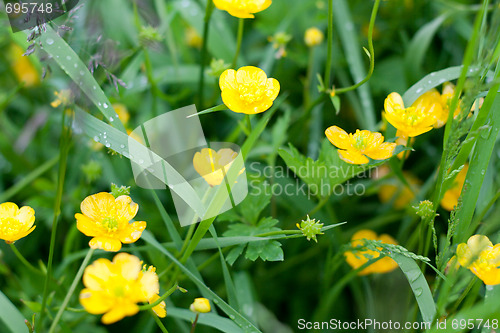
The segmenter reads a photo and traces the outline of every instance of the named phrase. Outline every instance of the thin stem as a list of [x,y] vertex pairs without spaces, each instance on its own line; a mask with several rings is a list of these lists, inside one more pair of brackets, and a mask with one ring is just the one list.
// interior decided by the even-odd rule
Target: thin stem
[[237,45],[235,55],[232,63],[231,68],[235,68],[237,64],[237,62],[241,48],[242,41],[244,29],[244,19],[240,17],[239,22],[237,36]]
[[373,31],[376,18],[378,9],[379,8],[380,0],[376,0],[372,10],[369,26],[368,35],[368,48],[369,56],[370,60],[369,71],[366,77],[361,81],[356,84],[349,87],[334,90],[336,94],[344,93],[355,89],[359,87],[368,81],[371,77],[373,73],[374,69],[375,56],[374,52],[373,41]]
[[245,116],[247,124],[249,134],[249,136],[252,130],[252,127],[250,115],[246,114]]
[[50,241],[49,256],[47,266],[47,274],[45,280],[41,308],[40,312],[39,327],[43,329],[43,323],[49,290],[50,281],[52,278],[52,264],[55,250],[56,236],[58,221],[61,212],[60,210],[62,199],[64,184],[66,173],[67,159],[70,145],[71,133],[71,129],[65,126],[65,113],[63,110],[62,115],[62,133],[60,143],[60,150],[59,165],[56,195],[54,205],[54,214]]
[[192,325],[190,333],[194,333],[196,328],[197,322],[199,318],[199,312],[198,314],[197,312],[196,317]]
[[156,306],[158,305],[168,297],[179,288],[177,283],[175,283],[173,287],[172,287],[154,302],[152,303],[140,306],[139,305],[139,310],[142,311],[151,309]]
[[11,243],[10,246],[13,252],[24,265],[33,272],[39,275],[45,276],[45,274],[41,271],[30,264],[18,250],[15,246],[14,243]]
[[152,315],[157,325],[163,333],[168,333],[168,331],[163,324],[160,319],[154,312],[152,309],[149,309],[150,314]]
[[203,109],[204,91],[204,75],[206,62],[207,50],[207,42],[209,34],[210,21],[214,7],[213,1],[207,0],[206,12],[205,15],[204,22],[203,39],[201,52],[200,63],[199,88],[198,86],[198,106]]
[[50,333],[54,332],[56,328],[58,322],[62,316],[82,276],[85,268],[86,268],[95,250],[91,248],[88,250],[87,254],[82,263],[65,297],[62,304],[57,313],[50,327],[49,332]]
[[325,72],[324,83],[327,89],[330,87],[330,80],[332,61],[332,56],[333,34],[333,0],[328,0],[328,20],[327,43],[327,56],[325,68]]

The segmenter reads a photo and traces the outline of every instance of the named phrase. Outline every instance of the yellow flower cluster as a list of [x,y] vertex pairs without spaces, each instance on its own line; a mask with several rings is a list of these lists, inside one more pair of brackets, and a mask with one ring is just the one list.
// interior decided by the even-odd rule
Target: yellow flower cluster
[[457,255],[458,263],[463,267],[467,268],[479,278],[487,285],[496,285],[500,284],[500,244],[493,245],[487,236],[481,235],[474,235],[468,239],[467,243],[462,243],[457,246]]
[[122,243],[133,243],[139,239],[143,231],[146,227],[146,222],[142,221],[129,223],[137,214],[139,207],[129,196],[123,195],[115,199],[113,194],[102,192],[85,198],[81,204],[81,208],[82,214],[79,213],[75,214],[78,230],[87,236],[93,237],[89,243],[90,248],[101,249],[108,251],[118,251],[122,248]]
[[342,129],[336,126],[330,126],[325,132],[328,139],[332,144],[339,148],[338,152],[341,159],[352,164],[364,164],[369,162],[368,157],[375,160],[383,160],[391,157],[396,146],[396,143],[392,143],[384,142],[384,137],[379,132],[371,132],[367,130],[356,130],[356,134],[348,134]]
[[[137,313],[139,310],[137,303],[144,302],[152,303],[158,299],[159,286],[158,277],[153,266],[146,270],[141,270],[141,261],[135,256],[125,253],[118,253],[111,262],[107,259],[102,258],[95,261],[84,270],[83,281],[85,287],[81,292],[79,297],[80,302],[87,312],[94,314],[104,314],[101,319],[104,324],[110,324],[118,321],[127,316],[131,316]],[[153,310],[160,317],[166,317],[165,303],[161,302],[158,306],[154,307]]]
[[464,166],[457,175],[454,183],[452,187],[446,191],[440,203],[443,208],[449,211],[453,210],[457,204],[463,187],[468,170],[468,164],[465,164]]
[[0,239],[4,240],[8,245],[28,235],[37,227],[33,225],[35,220],[35,212],[31,207],[27,206],[20,208],[14,203],[8,202],[0,204]]
[[254,14],[262,11],[268,8],[272,4],[272,0],[213,0],[214,4],[218,9],[226,11],[231,15],[235,17],[242,18],[254,18]]
[[[378,237],[374,231],[370,230],[360,230],[353,235],[351,239],[351,247],[365,246],[364,239],[371,240],[377,240],[383,243],[397,245],[397,241],[387,234],[383,234]],[[380,253],[372,250],[364,250],[360,251],[348,251],[344,253],[347,262],[353,269],[357,269],[369,261],[369,258],[376,258],[380,257]],[[374,273],[386,273],[394,270],[398,265],[394,260],[388,257],[384,257],[360,271],[357,275],[366,275]]]

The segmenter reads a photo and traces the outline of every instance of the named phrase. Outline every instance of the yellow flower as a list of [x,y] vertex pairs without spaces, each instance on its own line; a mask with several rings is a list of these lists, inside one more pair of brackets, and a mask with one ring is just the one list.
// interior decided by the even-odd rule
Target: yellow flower
[[420,96],[412,105],[414,108],[424,110],[425,113],[432,115],[434,117],[435,121],[433,125],[434,128],[438,128],[442,127],[446,123],[448,115],[448,111],[442,107],[442,97],[440,93],[435,89],[431,89]]
[[211,308],[209,300],[205,298],[196,298],[192,304],[190,305],[190,309],[192,312],[203,313],[207,313],[211,311]]
[[396,143],[383,142],[384,138],[381,133],[375,132],[371,132],[367,130],[356,130],[356,134],[347,133],[342,129],[336,126],[330,126],[325,132],[326,135],[329,141],[339,149],[338,151],[340,158],[348,163],[355,164],[364,164],[369,162],[368,157],[375,160],[383,160],[391,157],[396,146]]
[[119,116],[118,117],[123,124],[126,125],[128,122],[130,118],[130,115],[127,108],[124,104],[119,103],[115,103],[111,105],[117,114]]
[[142,302],[148,302],[159,289],[158,276],[153,272],[149,271],[141,272],[141,261],[135,256],[125,253],[118,253],[111,262],[107,259],[102,258],[95,261],[85,269],[83,277],[83,283],[85,287],[80,293],[80,302],[87,312],[94,314],[104,314],[100,320],[105,324],[111,324],[120,320],[127,316],[135,315],[139,310],[137,303]]
[[455,179],[454,183],[452,187],[446,191],[440,203],[443,208],[449,211],[453,210],[457,204],[464,184],[466,175],[468,170],[468,164],[465,164],[461,171],[457,175]]
[[5,240],[6,244],[10,244],[28,235],[37,227],[33,225],[35,220],[35,212],[31,207],[27,206],[20,208],[14,203],[8,202],[0,204],[0,239]]
[[89,243],[90,247],[96,249],[103,249],[106,251],[119,251],[123,243],[134,243],[140,238],[143,231],[146,227],[146,222],[143,221],[130,223],[128,222],[136,216],[139,207],[129,196],[123,195],[115,199],[110,193],[103,192],[89,196],[82,201],[81,206],[81,210],[83,214],[77,213],[75,216],[78,230],[87,236],[93,237]]
[[40,82],[40,76],[37,70],[31,62],[28,56],[23,56],[24,51],[21,47],[16,44],[12,44],[9,51],[9,56],[11,60],[11,67],[18,81],[23,82],[26,87],[30,87],[38,85]]
[[[364,246],[364,239],[381,241],[383,243],[397,245],[397,242],[390,236],[386,234],[382,234],[378,238],[376,233],[370,230],[360,230],[353,235],[351,239],[351,247]],[[355,270],[370,260],[365,255],[372,258],[377,258],[380,256],[380,252],[369,250],[364,250],[362,251],[348,251],[344,253],[347,263]],[[386,273],[391,271],[398,267],[398,265],[394,260],[389,257],[383,257],[383,258],[370,265],[358,273],[358,275],[365,275],[373,273]]]
[[486,235],[474,235],[468,239],[467,243],[462,243],[457,246],[457,255],[458,261],[461,266],[469,269],[487,285],[496,285],[500,284],[500,244],[493,245]]
[[407,137],[414,137],[429,131],[433,128],[435,121],[434,115],[424,107],[417,107],[412,105],[411,107],[405,108],[401,96],[397,93],[393,92],[386,98],[384,106],[385,110],[385,119],[398,130],[399,135]]
[[307,46],[309,47],[313,47],[318,45],[321,44],[324,38],[324,35],[322,31],[315,27],[314,27],[307,29],[305,33],[304,40]]
[[66,106],[70,103],[71,95],[71,90],[67,89],[66,89],[59,91],[55,91],[54,94],[56,98],[51,104],[52,107],[55,108],[59,107],[61,105]]
[[[386,203],[393,200],[393,207],[396,209],[402,209],[408,206],[409,203],[414,200],[415,196],[413,192],[405,185],[400,182],[401,181],[396,182],[392,181],[393,182],[383,183],[380,187],[378,194],[379,199],[382,203]],[[414,191],[418,188],[420,184],[420,180],[413,175],[404,171],[403,173],[406,179]],[[381,178],[385,175],[391,171],[386,167],[379,167],[377,170],[377,179]]]
[[[229,148],[224,148],[217,151],[210,148],[204,148],[199,152],[195,153],[193,160],[193,165],[195,169],[205,180],[211,187],[220,185],[224,179],[224,175],[227,173],[238,154]],[[240,174],[245,170],[241,169]]]
[[227,11],[231,15],[235,17],[242,18],[254,18],[253,14],[264,10],[268,8],[272,4],[272,0],[213,0],[214,4],[218,9]]
[[219,79],[222,99],[225,105],[231,110],[238,113],[253,114],[259,113],[265,111],[271,107],[279,93],[280,85],[276,79],[268,78],[265,72],[259,68],[251,66],[245,66],[237,70],[229,69],[223,72]]
[[195,48],[200,49],[202,45],[202,41],[203,41],[201,37],[198,33],[195,28],[191,27],[188,27],[185,31],[185,36],[186,44],[191,47]]

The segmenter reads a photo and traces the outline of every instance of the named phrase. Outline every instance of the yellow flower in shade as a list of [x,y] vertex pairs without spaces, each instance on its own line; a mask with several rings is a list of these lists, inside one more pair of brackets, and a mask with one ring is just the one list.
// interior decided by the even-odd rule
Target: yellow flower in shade
[[278,95],[280,90],[280,84],[276,79],[268,78],[265,72],[259,68],[251,66],[245,66],[237,70],[229,69],[223,72],[219,79],[222,99],[225,105],[231,110],[238,113],[253,114],[260,113],[270,108]]
[[33,225],[35,220],[35,212],[31,207],[27,206],[20,208],[14,203],[8,202],[0,204],[0,239],[5,240],[6,244],[10,244],[28,235],[37,227]]
[[66,106],[70,103],[71,95],[71,90],[67,89],[66,89],[59,91],[55,91],[54,94],[56,98],[51,104],[52,107],[55,108],[59,107],[60,105],[65,106]]
[[40,76],[37,70],[31,62],[28,56],[23,56],[24,51],[21,47],[16,44],[12,44],[9,51],[9,56],[11,60],[11,67],[18,81],[23,82],[26,87],[30,87],[38,85],[40,82]]
[[314,27],[307,29],[305,33],[304,40],[307,46],[309,47],[313,47],[318,45],[321,44],[324,38],[324,35],[322,31],[315,27]]
[[385,119],[398,130],[397,136],[414,137],[429,131],[432,129],[435,122],[435,118],[432,112],[424,107],[411,106],[405,109],[402,97],[397,93],[393,92],[386,98],[384,106],[385,110]]
[[434,128],[439,128],[443,126],[447,122],[448,113],[446,109],[442,105],[442,97],[440,93],[435,89],[431,89],[420,96],[417,99],[411,106],[421,110],[425,113],[431,114],[435,121],[433,125]]
[[254,14],[262,11],[268,8],[272,4],[272,0],[213,0],[214,4],[218,9],[227,11],[231,15],[235,17],[242,18],[254,18]]
[[467,243],[462,243],[457,246],[457,257],[459,264],[463,267],[467,268],[479,278],[487,285],[496,285],[500,284],[500,244],[493,245],[486,235],[474,235],[468,239]]
[[[381,185],[378,194],[379,200],[383,203],[392,202],[394,209],[403,209],[409,205],[413,201],[415,197],[414,193],[405,185],[398,181],[396,182],[393,178],[390,181]],[[403,173],[406,179],[415,192],[421,184],[420,180],[413,175],[404,171]],[[376,176],[376,180],[381,178],[390,172],[389,168],[384,166],[377,169]]]
[[[397,242],[390,236],[386,234],[382,234],[379,238],[374,231],[368,230],[360,230],[353,235],[351,239],[351,247],[364,246],[364,239],[381,241],[383,243],[397,245]],[[347,262],[353,269],[357,269],[370,260],[366,257],[377,258],[380,256],[380,252],[369,250],[364,250],[362,251],[348,251],[344,253]],[[370,265],[358,273],[358,275],[366,275],[374,273],[386,273],[391,271],[398,267],[398,264],[392,259],[388,257],[384,257]]]
[[452,187],[446,191],[440,203],[443,208],[449,211],[453,210],[457,204],[464,184],[468,169],[468,164],[465,164],[461,171],[457,175],[455,179],[454,183]]
[[115,103],[111,105],[117,114],[119,116],[118,117],[123,124],[126,125],[128,122],[130,118],[130,115],[127,108],[124,104],[119,103]]
[[330,126],[325,132],[326,135],[329,141],[339,149],[338,151],[340,158],[348,163],[355,164],[364,164],[369,162],[368,157],[375,160],[383,160],[391,157],[396,146],[396,143],[392,143],[384,142],[384,138],[381,133],[375,132],[371,132],[367,130],[356,130],[355,134],[347,133],[342,129],[336,126]]
[[[200,152],[196,152],[193,159],[193,165],[195,169],[205,180],[211,187],[219,185],[223,182],[224,176],[229,170],[234,160],[238,154],[229,148],[224,148],[217,151],[210,148],[203,148]],[[240,174],[245,170],[241,169]]]
[[106,251],[119,251],[123,243],[134,243],[140,238],[143,231],[146,227],[146,222],[142,221],[138,222],[129,223],[137,214],[139,207],[129,196],[123,195],[116,198],[109,193],[103,192],[86,197],[81,204],[81,210],[83,214],[77,213],[75,216],[78,230],[87,236],[93,237],[89,243],[90,247],[96,249],[102,249]]
[[207,313],[211,311],[211,308],[209,300],[205,298],[196,298],[192,304],[190,305],[190,309],[192,312],[203,313]]
[[185,31],[185,36],[186,44],[191,47],[195,48],[200,49],[202,45],[202,41],[203,41],[201,37],[198,33],[195,28],[191,27],[188,27]]
[[83,276],[83,283],[85,287],[80,293],[79,300],[86,311],[92,314],[104,314],[100,320],[105,324],[112,324],[122,319],[126,316],[131,316],[136,314],[139,310],[137,303],[144,302],[148,302],[159,290],[158,276],[153,272],[149,271],[141,271],[141,261],[135,256],[125,253],[118,253],[111,262],[107,259],[102,258],[95,261],[85,269]]

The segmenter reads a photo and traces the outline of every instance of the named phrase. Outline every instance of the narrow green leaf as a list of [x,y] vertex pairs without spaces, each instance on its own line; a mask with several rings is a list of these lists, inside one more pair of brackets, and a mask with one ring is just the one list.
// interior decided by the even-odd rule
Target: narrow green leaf
[[[213,313],[208,313],[199,315],[198,324],[209,326],[217,329],[223,332],[230,333],[237,333],[244,332],[242,329],[229,319],[220,316]],[[178,318],[184,320],[189,323],[193,322],[196,316],[196,314],[188,310],[172,307],[168,307],[168,317]]]
[[0,290],[0,322],[4,323],[6,327],[10,332],[15,333],[26,332],[27,328],[25,324],[25,319],[19,311],[4,294]]

